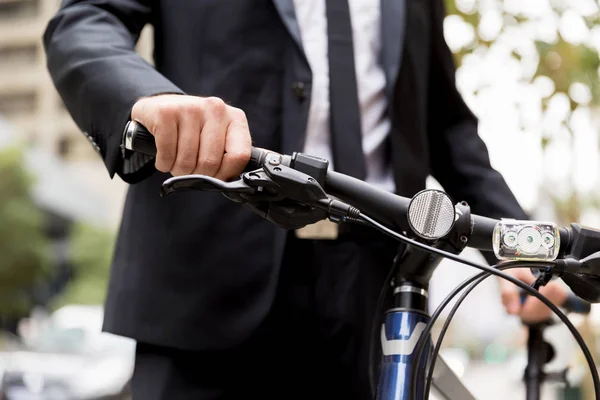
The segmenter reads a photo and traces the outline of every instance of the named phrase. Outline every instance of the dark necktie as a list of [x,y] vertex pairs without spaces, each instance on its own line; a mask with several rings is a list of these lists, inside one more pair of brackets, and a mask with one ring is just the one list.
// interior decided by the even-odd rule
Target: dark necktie
[[362,146],[361,122],[357,90],[351,21],[348,0],[325,0],[328,31],[328,43],[330,106],[330,124],[334,169],[339,172],[344,173],[363,180],[366,176],[366,171]]

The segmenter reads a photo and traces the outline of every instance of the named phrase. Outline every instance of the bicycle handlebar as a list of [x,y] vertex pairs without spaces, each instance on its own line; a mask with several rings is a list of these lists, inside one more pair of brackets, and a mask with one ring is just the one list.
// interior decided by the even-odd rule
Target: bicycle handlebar
[[[347,202],[384,223],[406,230],[410,229],[407,218],[408,207],[411,199],[393,194],[373,186],[363,181],[335,171],[327,171],[324,184],[324,190],[329,194]],[[134,121],[130,121],[125,128],[125,149],[149,155],[154,157],[157,151],[153,135],[142,125]],[[485,251],[492,251],[492,236],[494,228],[498,220],[492,218],[471,214],[472,224],[472,233],[468,245],[473,248]],[[269,153],[276,153],[268,150],[252,147],[250,160],[246,169],[250,170],[262,167],[268,158]],[[291,156],[283,156],[285,165],[293,168]],[[564,232],[561,231],[561,239]]]
[[[254,171],[263,167],[271,160],[269,154],[276,155],[276,161],[292,169],[297,168],[301,172],[310,175],[323,186],[321,193],[336,197],[384,224],[405,231],[410,229],[407,216],[410,199],[380,189],[358,179],[333,171],[321,171],[313,165],[320,160],[308,157],[308,162],[298,163],[299,158],[305,162],[308,156],[298,153],[290,156],[259,148],[253,147],[246,171]],[[600,302],[600,230],[582,226],[574,223],[568,228],[559,228],[560,246],[557,261],[561,263],[562,278],[578,296],[590,302]],[[483,251],[493,251],[493,232],[499,220],[470,213],[470,233],[466,246]],[[133,151],[155,156],[157,151],[153,135],[142,125],[135,121],[130,121],[125,128],[122,152]],[[170,184],[174,186],[176,180],[179,187],[172,190],[191,188],[234,192],[243,194],[252,189],[239,182],[223,182],[213,178],[197,176],[172,178]],[[287,182],[287,190],[295,190],[299,181],[295,181],[297,175]],[[293,221],[294,216],[283,213],[277,216],[284,222]],[[203,177],[202,181],[198,184],[198,177]],[[261,209],[253,209],[260,213]]]

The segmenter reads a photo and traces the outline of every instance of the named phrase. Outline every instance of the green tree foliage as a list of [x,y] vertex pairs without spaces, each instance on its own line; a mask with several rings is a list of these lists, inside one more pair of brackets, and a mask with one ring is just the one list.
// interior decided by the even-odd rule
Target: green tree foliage
[[114,232],[84,223],[77,223],[72,230],[70,240],[69,262],[74,267],[73,278],[64,291],[54,302],[53,306],[58,307],[65,304],[102,304],[105,298],[107,284],[112,254],[115,241]]
[[[600,105],[600,80],[598,70],[600,66],[600,58],[596,49],[591,47],[589,43],[570,43],[558,32],[554,41],[535,40],[540,59],[537,71],[531,80],[532,81],[539,76],[549,76],[555,84],[555,91],[564,93],[568,95],[571,84],[579,82],[588,86],[593,93],[593,104]],[[483,38],[478,28],[482,20],[482,14],[495,2],[478,0],[462,1],[473,5],[466,11],[461,11],[457,5],[461,0],[445,0],[447,15],[457,15],[466,23],[472,26],[475,34],[472,42],[455,53],[456,62],[459,66],[464,56],[474,51],[489,48],[494,42]],[[533,26],[544,24],[539,18],[534,18],[518,12],[512,12],[503,7],[501,1],[496,1],[497,5],[496,9],[502,13],[502,25],[500,33],[512,27],[529,25]],[[567,11],[573,11],[568,8],[568,1],[548,0],[552,8],[554,17],[559,18]],[[600,12],[592,12],[587,15],[579,15],[589,29],[600,24]],[[513,53],[513,58],[520,59],[519,53]],[[577,103],[573,103],[572,110],[576,107]]]
[[19,316],[28,313],[33,301],[32,291],[35,287],[46,279],[49,271],[49,253],[48,242],[44,233],[45,222],[43,214],[33,202],[30,195],[32,179],[23,166],[23,155],[19,148],[9,148],[0,151],[0,315],[6,317]]
[[[572,135],[571,116],[580,107],[597,109],[600,104],[600,58],[598,52],[600,46],[597,39],[600,35],[600,8],[597,0],[579,0],[575,2],[564,0],[547,0],[548,3],[536,2],[536,8],[529,7],[529,13],[522,11],[528,7],[519,5],[516,0],[444,0],[447,14],[454,18],[458,17],[469,26],[474,34],[471,42],[454,51],[456,63],[459,67],[466,56],[475,52],[484,53],[496,44],[498,37],[510,30],[534,31],[545,30],[546,35],[539,35],[533,40],[539,59],[535,73],[526,78],[532,83],[539,77],[552,79],[554,89],[541,102],[542,114],[549,112],[548,104],[553,96],[566,96],[570,103],[570,110],[566,117],[557,123],[560,127]],[[568,196],[556,196],[551,186],[545,189],[545,195],[552,199],[560,223],[567,223],[580,220],[582,210],[596,203],[597,193],[581,194],[573,186],[568,179],[563,185],[570,186]],[[485,16],[491,10],[499,16],[501,27],[496,39],[490,40],[481,34],[481,24],[485,23]],[[588,99],[583,101],[573,93],[574,84],[590,94]],[[552,135],[542,131],[542,141],[540,145],[545,149],[552,140]],[[511,55],[515,60],[521,61],[522,54],[514,50]],[[531,40],[531,36],[524,35],[520,41],[524,43]],[[579,39],[575,40],[568,34],[577,31]],[[526,5],[529,0],[522,0],[522,4]],[[454,32],[445,32],[451,36]]]
[[[24,167],[22,150],[18,148],[9,148],[0,151],[0,317],[10,318],[28,316],[35,301],[35,291],[39,289],[43,292],[54,276],[55,268],[52,259],[52,247],[46,234],[47,220],[45,212],[36,205],[31,196],[31,189],[35,179]],[[114,242],[114,235],[112,231],[89,225],[82,222],[76,222],[70,230],[68,262],[73,269],[73,275],[64,292],[54,298],[51,305],[55,307],[69,303],[90,304],[101,304],[105,296],[110,263]]]

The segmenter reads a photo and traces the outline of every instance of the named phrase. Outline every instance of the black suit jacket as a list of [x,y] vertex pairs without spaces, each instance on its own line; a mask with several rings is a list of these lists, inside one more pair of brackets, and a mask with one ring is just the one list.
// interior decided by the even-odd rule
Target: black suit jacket
[[[217,194],[187,192],[160,199],[159,186],[168,176],[150,168],[125,176],[119,147],[123,130],[133,104],[142,96],[171,92],[202,96],[217,96],[246,111],[255,145],[288,153],[302,149],[311,95],[311,71],[302,48],[292,0],[66,0],[48,26],[44,38],[49,70],[58,90],[78,126],[95,143],[111,177],[117,172],[130,185],[115,253],[106,307],[104,329],[142,341],[184,348],[211,349],[227,347],[240,342],[261,322],[273,299],[285,238],[284,232]],[[456,201],[467,200],[474,212],[494,217],[526,217],[500,174],[490,166],[487,150],[477,133],[477,122],[455,88],[453,58],[444,40],[442,0],[381,0],[383,50],[380,59],[386,73],[392,125],[390,152],[398,194],[409,196],[424,188],[427,176],[432,174]],[[155,69],[134,52],[134,45],[143,26],[149,22],[155,27]]]

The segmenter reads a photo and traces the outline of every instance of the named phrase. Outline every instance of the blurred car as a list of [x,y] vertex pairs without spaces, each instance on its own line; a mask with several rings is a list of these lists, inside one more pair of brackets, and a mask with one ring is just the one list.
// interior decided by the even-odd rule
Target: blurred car
[[0,400],[92,400],[125,399],[129,398],[129,384],[133,370],[135,349],[135,341],[101,332],[103,309],[98,306],[87,306],[72,305],[61,308],[47,318],[30,318],[21,325],[22,349],[0,353],[0,371],[1,381]]

